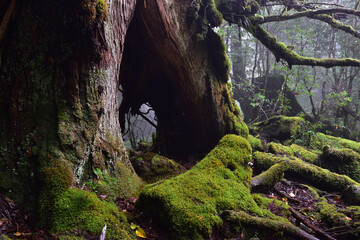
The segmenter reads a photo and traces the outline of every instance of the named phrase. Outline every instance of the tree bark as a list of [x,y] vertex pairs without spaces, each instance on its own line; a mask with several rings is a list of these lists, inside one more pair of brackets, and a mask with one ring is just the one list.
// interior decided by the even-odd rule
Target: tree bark
[[175,1],[158,1],[146,1],[138,5],[126,41],[120,79],[123,91],[123,101],[120,107],[120,123],[125,126],[125,113],[139,114],[139,109],[142,104],[149,103],[155,111],[158,122],[156,144],[155,148],[161,153],[186,162],[194,156],[200,156],[212,149],[223,135],[227,133],[236,133],[247,136],[247,127],[241,124],[240,112],[235,105],[228,91],[226,84],[229,72],[229,66],[225,48],[220,37],[207,24],[203,24],[203,40],[197,37],[199,33],[191,30],[191,23],[188,19],[188,11],[191,1],[187,0]]
[[40,200],[45,196],[56,197],[43,191],[56,185],[54,176],[64,176],[62,189],[74,185],[80,186],[87,180],[94,177],[93,170],[97,167],[113,175],[120,163],[126,165],[128,170],[133,171],[125,153],[118,117],[118,105],[117,94],[119,82],[120,65],[126,32],[135,10],[136,1],[117,0],[104,2],[98,1],[37,1],[17,1],[15,17],[8,25],[3,50],[1,55],[2,63],[0,67],[0,147],[0,191],[18,202],[27,199],[30,206],[34,207],[40,194]]

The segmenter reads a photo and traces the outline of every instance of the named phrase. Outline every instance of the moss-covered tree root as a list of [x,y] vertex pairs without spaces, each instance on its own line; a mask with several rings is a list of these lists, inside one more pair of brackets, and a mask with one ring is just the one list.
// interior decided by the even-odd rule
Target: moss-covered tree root
[[219,228],[223,222],[219,216],[222,211],[235,209],[245,211],[255,216],[265,217],[273,219],[285,220],[271,213],[269,210],[260,208],[254,200],[250,192],[250,184],[252,171],[248,163],[251,158],[251,148],[246,139],[235,135],[226,135],[212,151],[200,162],[190,170],[185,173],[174,178],[170,179],[147,186],[140,195],[136,205],[141,210],[147,215],[169,229],[172,235],[173,239],[185,238],[194,239],[206,239],[210,238],[214,228]]
[[270,189],[278,182],[283,178],[284,174],[288,167],[286,163],[287,162],[283,162],[272,165],[269,169],[262,173],[254,177],[251,182],[251,187],[253,191],[262,190],[268,190]]
[[[222,219],[230,225],[232,225],[236,230],[236,225],[240,226],[240,229],[247,227],[251,227],[257,229],[261,229],[263,232],[259,234],[264,234],[265,231],[268,234],[273,234],[272,239],[280,239],[288,237],[293,237],[297,239],[312,240],[317,240],[319,239],[309,234],[297,227],[289,223],[284,222],[275,220],[267,219],[250,215],[242,211],[224,211],[221,215]],[[271,239],[268,235],[266,239]]]
[[286,178],[300,179],[309,182],[310,184],[323,190],[340,192],[343,194],[347,201],[355,203],[360,203],[360,184],[353,180],[347,176],[334,173],[326,169],[305,162],[295,157],[278,157],[273,155],[269,153],[256,152],[253,154],[254,160],[254,164],[255,168],[261,170],[265,170],[269,168],[274,164],[284,162],[288,162],[289,167],[285,174]]

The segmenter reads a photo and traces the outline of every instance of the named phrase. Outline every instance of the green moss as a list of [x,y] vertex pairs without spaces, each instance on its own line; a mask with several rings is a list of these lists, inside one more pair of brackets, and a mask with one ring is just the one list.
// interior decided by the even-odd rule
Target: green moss
[[316,203],[314,205],[316,208],[317,214],[317,218],[332,227],[337,226],[349,225],[349,221],[344,214],[338,211],[336,206],[332,204],[329,204],[326,198],[320,197],[317,192],[314,188],[308,186],[308,189],[312,196],[312,197],[316,199]]
[[3,235],[1,234],[0,236],[0,240],[11,240],[11,238],[7,237],[9,236]]
[[107,225],[106,237],[110,239],[137,239],[127,231],[129,228],[128,224],[124,215],[118,211],[117,207],[114,203],[109,203],[104,201],[100,201],[94,193],[89,192],[77,189],[70,188],[61,194],[56,198],[53,206],[48,209],[56,217],[49,231],[54,234],[59,233],[66,233],[74,231],[81,231],[93,235],[100,235],[103,227]]
[[305,148],[295,144],[292,144],[290,147],[294,153],[294,156],[298,157],[307,162],[314,164],[318,164],[319,160],[318,162],[320,152],[312,151],[305,149]]
[[235,115],[234,113],[230,112],[229,108],[226,108],[225,113],[224,119],[225,123],[225,132],[231,134],[236,134],[243,137],[247,138],[249,133],[249,131],[246,124],[242,121],[240,117]]
[[226,135],[219,143],[205,158],[190,170],[183,174],[163,182],[150,185],[141,193],[136,206],[151,217],[155,218],[163,224],[176,236],[188,237],[192,239],[198,239],[207,238],[211,235],[212,229],[216,226],[220,226],[222,222],[218,214],[227,209],[241,209],[257,216],[273,216],[268,211],[262,210],[257,206],[251,196],[249,186],[250,184],[252,171],[248,164],[251,158],[251,148],[248,142],[244,138],[234,135]]
[[283,162],[272,165],[269,169],[254,177],[253,178],[251,184],[252,189],[255,190],[262,189],[269,190],[278,182],[284,177],[284,173],[288,168],[288,164],[287,166],[286,162]]
[[161,180],[176,176],[187,171],[184,167],[172,160],[154,153],[148,152],[137,157],[131,161],[138,175],[142,178],[148,183],[152,183]]
[[102,172],[100,177],[99,175],[97,180],[92,180],[87,184],[91,190],[96,192],[97,194],[106,195],[108,200],[113,201],[118,197],[125,199],[131,197],[135,197],[139,194],[139,190],[143,186],[143,182],[138,176],[138,175],[134,173],[130,166],[128,166],[118,160],[115,164],[115,169],[114,174],[110,176],[108,173]]
[[208,32],[207,33],[206,39],[205,39],[208,49],[210,49],[209,54],[210,60],[212,63],[213,67],[217,73],[219,77],[218,76],[219,81],[223,83],[227,83],[228,80],[230,75],[231,66],[231,62],[229,56],[228,56],[226,51],[226,47],[221,36],[220,36],[211,29],[210,28]]
[[214,0],[201,0],[202,4],[206,10],[206,16],[209,22],[211,27],[216,27],[220,26],[223,20],[223,18],[222,14],[218,11]]
[[267,120],[257,123],[253,124],[250,128],[251,133],[255,135],[259,134],[261,138],[274,138],[282,141],[289,139],[296,134],[301,127],[304,121],[301,117],[297,117],[275,116]]
[[323,149],[323,154],[321,154],[321,166],[330,170],[337,173],[346,175],[358,182],[360,182],[360,154],[350,149],[346,148],[339,149],[333,148],[329,146],[325,146]]
[[291,212],[288,210],[290,207],[288,204],[282,201],[274,199],[269,199],[271,198],[264,197],[260,194],[252,194],[252,196],[254,200],[260,208],[267,209],[272,208],[272,204],[276,206],[276,209],[279,213],[280,214],[284,216],[289,217],[291,216]]
[[264,151],[264,148],[262,144],[260,139],[253,136],[249,134],[248,136],[248,140],[251,146],[253,151]]
[[97,0],[96,10],[97,14],[97,17],[101,20],[107,20],[108,14],[108,8],[107,3],[103,0]]
[[353,221],[358,222],[360,221],[360,206],[350,206],[345,209],[341,211],[353,220]]
[[227,87],[228,86],[225,86],[225,90],[222,91],[222,98],[224,102],[225,107],[224,118],[225,128],[224,132],[227,134],[236,134],[243,137],[247,139],[249,134],[249,130],[246,124],[242,121],[239,107],[238,107],[230,93]]
[[268,144],[268,151],[271,153],[281,155],[291,156],[295,156],[307,162],[318,165],[319,163],[319,153],[315,153],[314,151],[310,151],[298,145],[294,144],[290,146],[286,146],[281,144],[272,142]]
[[285,146],[281,144],[272,142],[268,144],[268,151],[271,153],[275,154],[284,155],[293,156],[294,154],[293,150],[289,146]]
[[40,225],[46,226],[52,222],[56,216],[49,214],[48,209],[51,209],[54,203],[54,199],[65,191],[69,188],[72,182],[72,174],[71,169],[68,162],[64,160],[55,160],[52,156],[48,155],[48,164],[40,169],[40,179],[42,186],[39,199],[39,203]]

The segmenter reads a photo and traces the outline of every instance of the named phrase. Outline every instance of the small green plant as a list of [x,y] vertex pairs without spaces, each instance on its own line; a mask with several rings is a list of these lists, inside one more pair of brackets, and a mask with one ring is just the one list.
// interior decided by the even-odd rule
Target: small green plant
[[90,189],[92,191],[98,194],[101,193],[101,190],[111,188],[117,185],[119,180],[113,177],[110,177],[108,173],[102,171],[101,169],[97,168],[93,170],[93,171],[96,176],[97,180],[91,180],[88,182],[86,182],[86,184]]

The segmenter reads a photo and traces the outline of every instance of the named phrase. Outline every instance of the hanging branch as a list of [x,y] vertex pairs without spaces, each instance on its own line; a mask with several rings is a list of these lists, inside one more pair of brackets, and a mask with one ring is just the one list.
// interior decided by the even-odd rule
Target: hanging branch
[[328,58],[324,59],[320,59],[308,57],[303,57],[292,51],[288,49],[284,43],[277,41],[277,39],[269,34],[265,29],[258,25],[254,25],[252,29],[251,33],[264,45],[274,54],[278,63],[282,59],[286,61],[290,69],[294,65],[322,66],[328,68],[336,66],[355,66],[360,67],[360,60],[356,59],[349,58],[339,59]]

